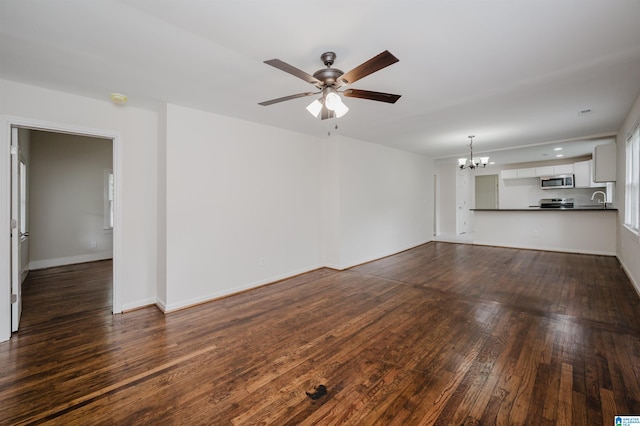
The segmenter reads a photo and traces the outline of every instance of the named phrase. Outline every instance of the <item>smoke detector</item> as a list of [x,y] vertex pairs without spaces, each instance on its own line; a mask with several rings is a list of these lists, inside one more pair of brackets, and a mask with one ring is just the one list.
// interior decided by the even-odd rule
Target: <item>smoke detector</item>
[[122,105],[126,104],[128,100],[127,96],[121,93],[115,93],[115,92],[110,94],[110,98],[113,103],[118,105]]

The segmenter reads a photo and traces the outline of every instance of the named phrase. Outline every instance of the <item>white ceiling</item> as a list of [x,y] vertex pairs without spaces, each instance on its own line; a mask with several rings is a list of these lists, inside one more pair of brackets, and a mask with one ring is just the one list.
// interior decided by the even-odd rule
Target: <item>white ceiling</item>
[[[640,91],[640,0],[352,0],[311,2],[300,0],[92,0],[26,1],[8,0],[0,2],[0,78],[103,99],[113,91],[128,94],[131,106],[154,108],[168,102],[315,135],[339,134],[425,154],[436,158],[466,154],[469,134],[477,135],[473,144],[477,153],[564,140],[582,140],[616,132]],[[337,52],[335,67],[346,71],[387,49],[401,61],[354,83],[353,88],[402,94],[396,105],[345,97],[350,110],[344,118],[323,121],[313,118],[304,108],[313,98],[303,98],[263,107],[258,102],[315,89],[312,85],[261,62],[275,57],[311,74],[324,66],[318,57],[327,50]],[[581,116],[578,111],[591,107],[593,113]]]

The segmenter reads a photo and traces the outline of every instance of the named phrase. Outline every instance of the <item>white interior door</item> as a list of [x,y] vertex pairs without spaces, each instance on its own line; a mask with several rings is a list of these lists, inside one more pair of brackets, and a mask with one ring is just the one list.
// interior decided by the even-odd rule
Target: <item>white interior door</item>
[[20,153],[18,139],[18,128],[12,128],[11,135],[11,329],[13,333],[18,330],[22,308],[21,291],[21,237],[21,200],[20,191],[21,187],[20,164]]

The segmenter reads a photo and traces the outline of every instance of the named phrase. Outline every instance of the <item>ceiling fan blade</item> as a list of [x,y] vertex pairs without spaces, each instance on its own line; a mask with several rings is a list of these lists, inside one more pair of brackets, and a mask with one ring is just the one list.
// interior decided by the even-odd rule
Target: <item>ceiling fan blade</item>
[[309,83],[317,85],[322,83],[317,79],[311,75],[297,68],[278,59],[265,60],[264,63],[270,65],[274,67],[297,77]]
[[389,103],[395,103],[402,95],[390,94],[386,93],[363,90],[353,89],[348,89],[343,92],[344,96],[371,100]]
[[399,61],[399,60],[387,50],[372,58],[353,69],[342,75],[338,80],[344,84],[351,84],[364,77],[382,69]]
[[302,97],[310,96],[316,94],[318,94],[314,92],[303,92],[305,93],[301,93],[287,96],[262,102],[259,103],[259,105],[267,106],[273,104],[290,100]]

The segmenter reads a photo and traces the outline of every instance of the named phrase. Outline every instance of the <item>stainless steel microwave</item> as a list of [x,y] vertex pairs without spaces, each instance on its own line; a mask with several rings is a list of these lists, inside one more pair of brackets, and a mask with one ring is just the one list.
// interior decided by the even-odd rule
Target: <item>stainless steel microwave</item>
[[546,176],[540,178],[540,185],[541,189],[555,189],[570,188],[574,188],[574,174],[566,174],[568,175]]

